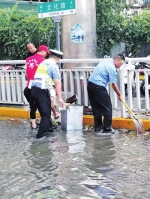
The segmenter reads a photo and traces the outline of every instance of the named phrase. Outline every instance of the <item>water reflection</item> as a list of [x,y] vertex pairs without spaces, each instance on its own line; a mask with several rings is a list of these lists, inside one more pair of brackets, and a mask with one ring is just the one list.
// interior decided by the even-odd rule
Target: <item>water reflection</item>
[[69,145],[69,149],[68,152],[71,153],[76,153],[80,152],[81,153],[83,152],[86,145],[85,142],[83,135],[83,131],[81,130],[77,130],[79,131],[69,131],[66,133],[66,137]]
[[116,153],[114,149],[114,145],[110,136],[98,136],[98,134],[94,134],[96,135],[93,135],[93,139],[91,141],[91,135],[88,139],[88,136],[84,135],[87,139],[87,150],[88,152],[90,148],[90,156],[88,157],[86,165],[88,169],[86,174],[87,174],[88,179],[80,183],[83,185],[92,190],[101,198],[114,198],[112,197],[116,194],[116,190],[112,190],[114,189],[111,187],[112,182],[109,180],[105,174],[113,169],[110,168],[111,162],[111,160],[115,158],[114,155]]
[[0,120],[0,153],[1,157],[0,162],[0,198],[3,199],[59,199],[113,199],[146,199],[150,198],[150,191],[148,188],[150,183],[149,170],[150,159],[148,155],[150,150],[150,145],[149,138],[139,135],[137,137],[129,136],[119,133],[113,136],[101,136],[89,131],[69,131],[67,132],[59,130],[49,138],[42,138],[40,141],[35,139],[36,132],[31,131],[29,123],[24,120],[12,120],[6,119],[4,120]]

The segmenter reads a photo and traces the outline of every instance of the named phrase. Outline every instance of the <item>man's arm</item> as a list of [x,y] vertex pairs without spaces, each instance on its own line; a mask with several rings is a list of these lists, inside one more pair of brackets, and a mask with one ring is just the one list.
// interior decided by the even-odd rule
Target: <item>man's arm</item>
[[62,98],[62,91],[61,86],[60,79],[56,79],[54,80],[56,92],[58,97],[60,107],[62,107],[64,103],[63,99]]
[[119,100],[122,101],[123,99],[121,92],[120,92],[118,87],[116,83],[112,83],[112,86],[114,90],[118,96]]

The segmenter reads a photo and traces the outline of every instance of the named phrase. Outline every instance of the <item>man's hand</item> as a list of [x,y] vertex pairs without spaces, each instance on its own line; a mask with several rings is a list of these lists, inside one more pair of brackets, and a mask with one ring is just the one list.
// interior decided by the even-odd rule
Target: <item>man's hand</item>
[[59,106],[62,108],[64,105],[64,100],[61,98],[58,99],[59,103]]
[[123,100],[123,96],[122,95],[118,95],[118,98],[121,102]]

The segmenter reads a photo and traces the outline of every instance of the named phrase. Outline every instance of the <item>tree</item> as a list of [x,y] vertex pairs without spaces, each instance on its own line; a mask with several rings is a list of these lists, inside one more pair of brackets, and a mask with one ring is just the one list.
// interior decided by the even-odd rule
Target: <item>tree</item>
[[112,49],[114,45],[115,44],[119,43],[124,40],[123,31],[124,18],[121,14],[121,11],[124,11],[122,10],[129,7],[126,4],[126,0],[96,0],[96,13],[97,33],[97,40],[98,50],[100,54],[102,57],[106,54],[106,55],[110,55]]
[[16,5],[11,9],[6,9],[0,10],[0,58],[1,60],[6,59],[10,59],[14,60],[25,59],[26,51],[26,43],[30,41],[32,41],[37,47],[42,43],[46,44],[47,45],[51,48],[55,48],[55,27],[54,23],[51,18],[41,19],[37,18],[37,13],[33,13],[32,11],[27,12],[18,8],[16,3]]
[[[143,44],[148,44],[150,41],[150,12],[148,11],[144,11],[138,16],[133,17],[129,19],[128,19],[124,25],[124,38],[126,42],[127,50],[128,52],[132,52],[132,54],[136,57],[139,52],[140,49]],[[145,53],[148,55],[150,54],[150,48],[148,52]]]

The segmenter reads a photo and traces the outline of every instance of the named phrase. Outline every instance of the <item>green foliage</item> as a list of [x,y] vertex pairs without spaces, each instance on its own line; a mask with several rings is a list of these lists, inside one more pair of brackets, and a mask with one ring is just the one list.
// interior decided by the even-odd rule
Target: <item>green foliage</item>
[[51,48],[55,48],[55,29],[54,22],[50,19],[52,18],[41,19],[37,18],[36,14],[31,12],[27,12],[23,10],[17,8],[17,4],[11,9],[6,9],[0,10],[0,58],[1,60],[6,59],[10,59],[14,60],[21,59],[25,59],[27,51],[26,47],[26,43],[30,41],[31,41],[37,46],[39,46],[41,42],[47,45]]
[[[126,25],[124,27],[124,37],[126,41],[127,50],[128,52],[132,52],[132,53],[135,57],[138,53],[142,44],[149,43],[150,41],[150,12],[146,11],[143,11],[141,15],[132,18],[128,20],[127,21]],[[150,52],[147,52],[147,55],[150,54]]]
[[[121,15],[121,10],[122,12],[125,8],[127,11],[128,7],[126,4],[126,0],[125,1],[121,0],[96,0],[97,4],[96,8],[97,24],[97,38],[98,50],[102,58],[105,54],[110,55],[111,51],[114,46],[114,44],[118,44],[123,41],[126,43],[127,50],[126,54],[129,54],[131,51],[134,56],[136,56],[139,52],[140,48],[142,44],[150,42],[150,12],[146,11],[143,11],[141,15],[134,17],[126,18]],[[150,54],[150,52],[147,52],[147,54]]]
[[123,41],[123,27],[124,19],[122,15],[120,14],[123,9],[127,7],[125,3],[127,1],[125,0],[106,0],[100,1],[102,0],[96,0],[96,12],[97,32],[97,40],[98,50],[100,54],[100,56],[104,56],[105,54],[109,55],[114,45]]
[[[126,0],[96,0],[96,13],[97,41],[98,51],[101,58],[105,55],[110,55],[111,51],[116,43],[117,44],[123,41],[126,43],[127,49],[127,55],[131,52],[135,57],[137,55],[142,44],[147,44],[150,40],[150,12],[146,11],[142,12],[142,14],[138,16],[130,18],[126,18],[120,13],[125,9],[127,10]],[[17,4],[11,9],[6,9],[0,10],[0,60],[7,59],[25,59],[26,53],[27,52],[26,45],[27,42],[31,41],[38,47],[42,42],[51,48],[55,48],[56,42],[55,31],[55,27],[54,23],[51,18],[41,19],[37,18],[37,13],[33,13],[31,10],[27,12],[18,8]],[[150,54],[148,51],[147,54]]]

